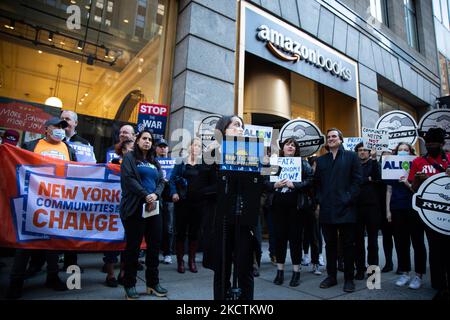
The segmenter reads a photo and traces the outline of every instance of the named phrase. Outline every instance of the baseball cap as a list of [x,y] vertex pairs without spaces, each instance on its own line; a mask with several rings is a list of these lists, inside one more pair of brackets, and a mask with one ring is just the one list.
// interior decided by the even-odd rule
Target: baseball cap
[[17,145],[19,138],[20,135],[17,131],[13,130],[7,130],[4,132],[3,139],[3,143],[14,145]]
[[445,142],[445,130],[441,128],[430,128],[425,134],[424,139],[426,143],[431,143],[436,142],[441,143],[441,144]]
[[57,117],[53,117],[45,122],[45,127],[47,127],[51,125],[56,126],[61,126],[62,130],[63,129],[69,126],[68,125],[67,121],[61,119]]
[[162,138],[162,139],[159,140],[156,145],[159,146],[163,145],[168,146],[168,144],[166,140]]

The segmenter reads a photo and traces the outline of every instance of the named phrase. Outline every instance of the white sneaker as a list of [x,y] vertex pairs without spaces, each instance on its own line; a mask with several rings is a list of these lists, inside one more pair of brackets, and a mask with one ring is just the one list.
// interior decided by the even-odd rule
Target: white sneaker
[[412,289],[418,289],[420,288],[422,283],[422,279],[420,277],[416,275],[417,276],[414,276],[409,285],[409,288]]
[[304,254],[306,255],[303,255],[301,263],[301,265],[306,266],[307,266],[311,263],[311,259],[308,254]]
[[319,264],[320,266],[324,266],[325,265],[323,256],[321,253],[319,256]]
[[164,264],[170,264],[172,263],[172,259],[170,255],[166,255],[163,260]]
[[320,266],[317,264],[313,264],[313,266],[312,273],[316,275],[320,275],[323,273],[320,270]]
[[410,276],[407,274],[402,274],[395,283],[396,286],[401,286],[399,287],[406,285],[410,280]]

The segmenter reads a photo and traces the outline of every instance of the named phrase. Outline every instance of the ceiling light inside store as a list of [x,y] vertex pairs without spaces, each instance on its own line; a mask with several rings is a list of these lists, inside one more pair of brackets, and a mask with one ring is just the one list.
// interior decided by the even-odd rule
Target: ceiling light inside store
[[61,46],[62,45],[65,45],[65,42],[64,41],[60,41]]
[[76,1],[74,0],[69,1],[73,4],[76,4]]
[[9,24],[5,24],[4,27],[8,29],[14,30],[15,28],[15,21],[11,20]]
[[78,64],[81,62],[78,60],[74,61]]
[[60,77],[62,65],[60,64],[58,64],[58,70],[56,78],[56,82],[54,96],[52,96],[52,92],[53,88],[50,88],[51,91],[50,96],[50,97],[46,99],[45,104],[45,105],[54,106],[52,107],[62,108],[63,104],[61,100],[57,97],[60,84]]
[[123,21],[124,23],[128,23],[130,22],[126,19],[124,19]]
[[42,54],[42,51],[40,50],[37,51],[39,52],[37,53]]

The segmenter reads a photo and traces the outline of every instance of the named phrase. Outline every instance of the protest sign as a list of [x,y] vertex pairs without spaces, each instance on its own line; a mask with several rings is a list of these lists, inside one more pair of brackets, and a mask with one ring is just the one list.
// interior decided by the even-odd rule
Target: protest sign
[[412,162],[417,156],[406,156],[391,155],[387,156],[382,156],[382,180],[398,180],[402,177],[408,177],[409,171],[411,167]]
[[375,149],[379,155],[383,151],[389,151],[389,134],[387,130],[383,129],[377,129],[362,127],[362,135],[364,147],[369,150]]
[[281,173],[277,176],[270,176],[270,182],[276,182],[285,179],[287,179],[293,182],[301,182],[302,178],[302,174],[301,157],[272,157],[270,160],[271,165],[277,165],[281,167]]

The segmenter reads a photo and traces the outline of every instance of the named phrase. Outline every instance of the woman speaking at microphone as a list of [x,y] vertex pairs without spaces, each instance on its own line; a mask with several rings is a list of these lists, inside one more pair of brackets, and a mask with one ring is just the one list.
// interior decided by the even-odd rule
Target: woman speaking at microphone
[[[239,232],[239,243],[237,248],[235,242],[235,237],[236,227],[233,218],[229,219],[233,213],[224,212],[221,203],[216,202],[210,211],[206,212],[205,249],[203,260],[204,267],[214,270],[214,300],[222,300],[232,298],[230,277],[233,259],[237,259],[238,270],[233,272],[237,272],[238,286],[240,289],[240,294],[238,298],[241,300],[253,300],[254,289],[253,268],[253,259],[256,240],[254,234],[255,225],[241,224],[237,232]],[[220,158],[221,150],[220,142],[227,136],[242,136],[244,127],[242,119],[235,115],[233,116],[224,116],[217,122],[215,130],[216,139],[213,146],[203,158],[207,161],[207,156],[215,160],[215,164],[211,165],[211,169],[217,174],[217,162]],[[235,198],[226,200],[233,202]],[[248,213],[242,212],[243,217]],[[223,190],[219,190],[216,192],[223,192]],[[251,190],[245,190],[246,193]]]
[[153,135],[148,130],[143,130],[137,136],[133,151],[127,153],[124,157],[121,166],[121,180],[122,196],[120,206],[120,213],[125,232],[126,248],[124,256],[125,264],[124,285],[126,298],[132,300],[140,298],[135,288],[140,245],[144,236],[147,245],[146,260],[145,259],[146,269],[145,275],[146,279],[147,294],[154,294],[159,297],[167,296],[167,290],[160,286],[158,269],[159,261],[158,256],[161,242],[162,226],[161,214],[158,214],[143,218],[143,207],[146,203],[152,210],[159,206],[159,200],[164,187],[163,176],[159,163],[155,158],[155,152],[153,148]]

